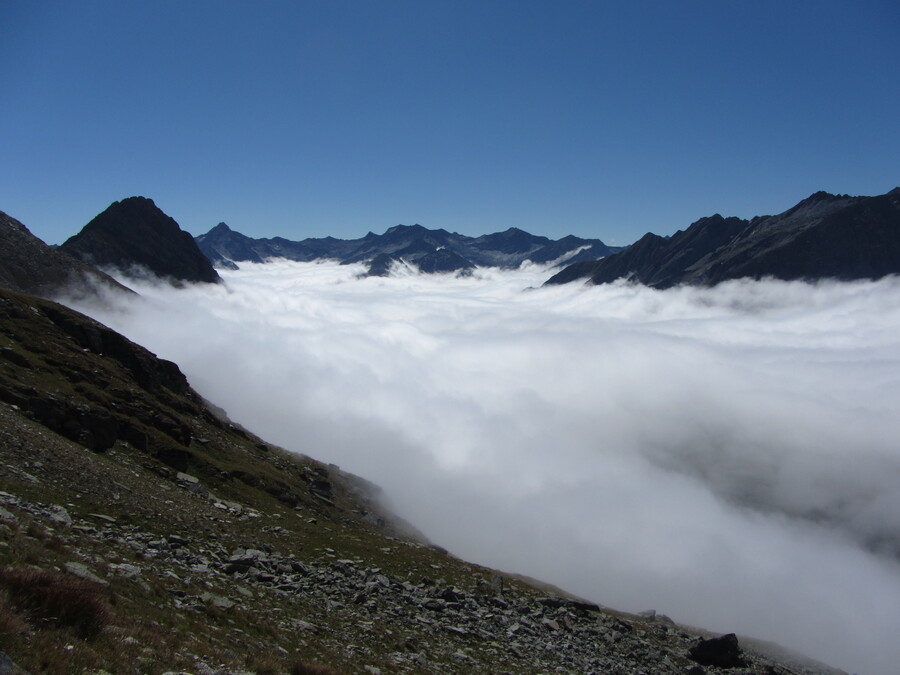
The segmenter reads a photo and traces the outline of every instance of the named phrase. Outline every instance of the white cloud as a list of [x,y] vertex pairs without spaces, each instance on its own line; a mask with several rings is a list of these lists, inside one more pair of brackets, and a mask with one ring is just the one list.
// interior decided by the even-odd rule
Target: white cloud
[[894,633],[900,622],[900,453],[895,413],[900,409],[900,282],[832,283],[731,282],[712,289],[684,288],[659,291],[623,284],[588,288],[575,285],[531,290],[549,275],[539,266],[512,272],[480,271],[471,277],[426,276],[356,279],[360,267],[278,262],[223,273],[228,286],[186,288],[140,285],[144,299],[120,310],[92,309],[99,319],[181,366],[197,390],[268,441],[334,463],[383,485],[397,510],[440,544],[473,561],[539,577],[606,605],[633,612],[654,607],[683,622],[775,640],[838,666],[873,673],[892,672],[900,656]]

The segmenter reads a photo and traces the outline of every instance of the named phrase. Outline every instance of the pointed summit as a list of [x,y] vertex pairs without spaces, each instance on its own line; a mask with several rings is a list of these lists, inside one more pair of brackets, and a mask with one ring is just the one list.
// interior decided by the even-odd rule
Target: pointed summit
[[211,264],[198,248],[192,236],[180,228],[177,222],[158,208],[152,200],[144,197],[131,197],[113,203],[84,227],[80,233],[67,240],[60,248],[76,258],[93,265],[127,270],[136,266],[146,268],[158,276],[180,282],[199,282],[216,283],[222,281]]
[[221,222],[211,229],[206,235],[219,234],[228,234],[234,232],[225,222]]

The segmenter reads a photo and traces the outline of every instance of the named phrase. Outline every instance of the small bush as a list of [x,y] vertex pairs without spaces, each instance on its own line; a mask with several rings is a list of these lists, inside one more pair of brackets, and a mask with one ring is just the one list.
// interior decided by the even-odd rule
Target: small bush
[[0,598],[0,644],[5,644],[8,639],[17,639],[28,631],[28,625],[19,615],[4,603],[2,598]]
[[340,675],[338,671],[326,666],[310,664],[299,661],[292,664],[289,671],[290,675]]
[[6,588],[12,606],[26,613],[32,621],[47,622],[57,626],[74,628],[82,639],[91,639],[97,636],[110,621],[110,610],[102,599],[97,585],[55,571],[26,568],[7,568],[0,569],[0,585]]
[[258,675],[278,675],[282,672],[281,661],[273,656],[256,655],[248,659],[248,667]]

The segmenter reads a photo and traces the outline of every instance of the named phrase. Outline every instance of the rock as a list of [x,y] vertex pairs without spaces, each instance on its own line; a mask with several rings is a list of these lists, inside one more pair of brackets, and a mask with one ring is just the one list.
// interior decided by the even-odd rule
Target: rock
[[238,572],[244,573],[255,567],[259,567],[261,563],[265,562],[268,558],[267,554],[263,551],[255,549],[249,549],[243,550],[239,549],[233,553],[227,562],[225,569],[226,573],[231,574]]
[[5,652],[0,652],[0,675],[29,675],[14,662]]
[[211,605],[220,610],[227,610],[232,608],[236,603],[224,597],[209,592],[205,592],[200,595],[200,599],[204,602]]
[[65,563],[63,567],[69,573],[82,579],[94,582],[100,584],[105,585],[108,583],[99,577],[83,564],[81,563],[71,561]]
[[54,522],[63,525],[68,526],[72,526],[72,519],[68,512],[64,507],[58,505],[54,505],[49,507],[48,517]]
[[560,631],[560,626],[558,622],[552,619],[544,618],[541,622],[543,626],[544,626],[550,630],[557,632]]
[[124,563],[120,564],[110,564],[109,568],[116,573],[125,578],[134,579],[141,577],[142,572],[140,568],[134,565]]
[[714,666],[723,668],[744,667],[748,664],[743,658],[736,635],[732,633],[701,641],[689,649],[688,658],[704,666]]

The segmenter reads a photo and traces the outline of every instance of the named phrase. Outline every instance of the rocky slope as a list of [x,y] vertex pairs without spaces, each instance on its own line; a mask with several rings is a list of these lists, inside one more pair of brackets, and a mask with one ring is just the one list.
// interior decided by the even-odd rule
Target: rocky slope
[[854,197],[817,192],[782,214],[755,218],[749,221],[717,215],[700,220],[669,238],[648,234],[624,251],[595,262],[585,262],[565,268],[546,283],[555,284],[583,280],[598,284],[626,279],[663,289],[682,283],[712,285],[730,279],[772,277],[785,280],[852,279],[875,279],[900,272],[900,187],[886,194],[875,197]]
[[192,236],[181,229],[176,221],[161,211],[152,200],[142,197],[131,197],[114,203],[88,223],[80,232],[63,243],[60,249],[85,263],[103,268],[114,268],[132,271],[136,268],[143,268],[162,278],[175,282],[197,282],[216,283],[222,281],[211,264],[199,250]]
[[232,266],[240,262],[261,262],[273,258],[306,261],[321,259],[335,259],[347,264],[361,262],[369,263],[368,275],[377,276],[387,274],[392,264],[412,265],[422,272],[465,273],[478,266],[517,267],[527,261],[542,263],[573,263],[580,260],[596,260],[616,250],[595,239],[587,240],[571,236],[555,241],[514,228],[501,232],[474,238],[448,232],[442,229],[433,230],[417,225],[408,226],[400,225],[390,228],[382,236],[371,233],[357,240],[342,240],[329,237],[294,242],[280,238],[266,239],[253,239],[230,229],[225,223],[221,223],[205,234],[197,237],[198,246],[212,262],[220,266]]
[[109,276],[48,246],[34,235],[20,222],[0,211],[0,251],[2,255],[0,262],[0,285],[10,289],[43,297],[53,297],[63,290],[70,294],[94,296],[102,289],[130,292]]

